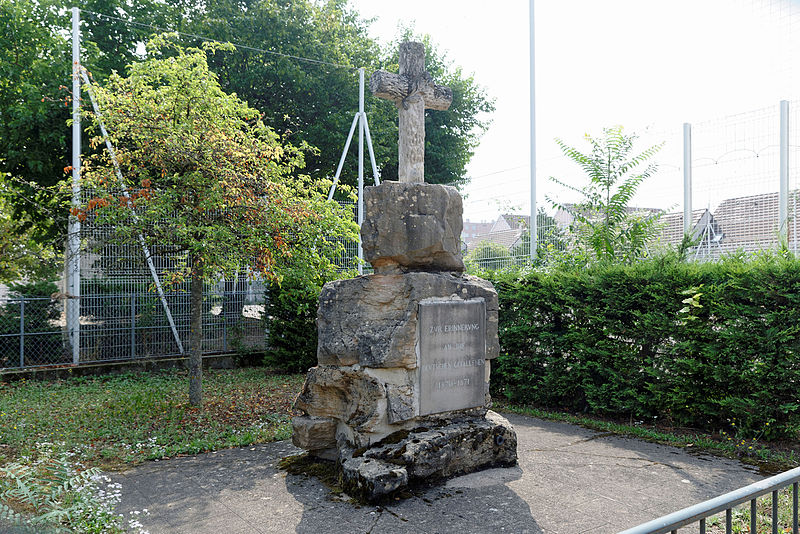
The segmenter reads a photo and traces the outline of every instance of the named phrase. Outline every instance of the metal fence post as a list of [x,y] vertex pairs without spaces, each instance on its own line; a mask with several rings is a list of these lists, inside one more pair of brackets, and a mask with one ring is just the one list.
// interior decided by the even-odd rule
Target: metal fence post
[[530,246],[529,255],[531,262],[535,261],[537,257],[538,236],[537,205],[536,196],[537,192],[536,157],[536,125],[535,120],[536,116],[535,81],[535,47],[534,0],[530,0],[529,5],[529,56],[530,72],[529,70],[530,85],[529,89],[530,109],[529,127],[530,131],[530,200],[531,204],[529,229],[530,239]]
[[779,181],[779,213],[778,228],[779,238],[782,244],[788,245],[788,200],[789,176],[789,102],[783,99],[780,103],[780,158]]
[[25,364],[24,357],[24,314],[25,302],[24,298],[20,298],[20,347],[19,356],[20,368],[23,368]]
[[[80,288],[80,239],[81,223],[74,214],[69,219],[67,266],[67,287],[65,292],[71,295],[68,301],[67,326],[72,352],[72,359],[74,364],[79,363],[80,357]],[[72,192],[71,205],[74,209],[79,207],[81,198],[80,176],[81,152],[81,110],[80,105],[81,95],[80,72],[80,10],[76,7],[72,7],[72,58],[73,62],[72,81]]]
[[[360,229],[362,225],[364,217],[364,207],[363,203],[364,185],[364,118],[365,118],[364,109],[365,69],[363,67],[359,69],[359,127],[358,150],[358,207],[357,220]],[[358,263],[357,269],[359,275],[363,274],[363,247],[359,232]]]
[[684,186],[684,216],[683,227],[684,235],[689,234],[692,229],[692,156],[691,127],[691,123],[683,123],[683,164]]
[[136,294],[135,292],[131,294],[131,340],[130,338],[131,346],[131,358],[136,358]]

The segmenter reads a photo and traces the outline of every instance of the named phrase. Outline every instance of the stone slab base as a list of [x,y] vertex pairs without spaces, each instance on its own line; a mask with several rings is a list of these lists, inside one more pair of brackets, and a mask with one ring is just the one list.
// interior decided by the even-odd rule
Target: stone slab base
[[374,502],[415,484],[430,483],[488,468],[514,465],[517,460],[517,438],[513,427],[505,418],[489,410],[485,417],[466,419],[436,428],[421,428],[394,434],[368,448],[356,450],[339,458],[343,487],[348,494],[363,502]]

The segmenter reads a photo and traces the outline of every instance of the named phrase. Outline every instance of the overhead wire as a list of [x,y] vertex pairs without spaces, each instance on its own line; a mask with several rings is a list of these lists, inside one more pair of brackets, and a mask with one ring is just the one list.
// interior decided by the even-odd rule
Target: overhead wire
[[[178,35],[210,42],[223,44],[223,41],[202,35],[178,31],[138,22],[132,20],[87,10],[82,9],[80,13],[87,13],[99,18],[115,20],[132,25],[164,32],[174,33]],[[232,42],[227,42],[235,47],[240,49],[258,52],[279,57],[320,65],[322,65],[354,71],[359,69],[355,67],[327,61],[268,50]]]

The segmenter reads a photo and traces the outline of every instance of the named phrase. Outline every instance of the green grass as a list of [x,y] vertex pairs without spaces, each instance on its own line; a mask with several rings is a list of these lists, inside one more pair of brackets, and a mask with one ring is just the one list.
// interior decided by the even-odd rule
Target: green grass
[[716,436],[708,434],[671,431],[641,424],[628,424],[597,418],[544,410],[527,406],[521,406],[495,402],[495,410],[525,415],[547,420],[565,422],[604,432],[609,432],[646,441],[690,449],[697,452],[706,452],[730,458],[735,458],[747,463],[760,466],[765,474],[773,474],[800,466],[800,460],[794,450],[781,449],[769,443],[755,440],[742,440],[730,438],[726,435]]
[[[289,438],[291,405],[302,384],[303,375],[276,375],[264,368],[207,371],[204,376],[204,404],[201,410],[188,405],[188,378],[185,371],[172,371],[74,378],[54,381],[24,380],[0,383],[0,465],[36,456],[37,443],[52,443],[55,450],[72,453],[85,465],[110,469],[134,465],[143,461]],[[605,432],[736,458],[765,467],[767,471],[778,472],[798,465],[798,458],[792,450],[781,450],[768,443],[736,440],[720,436],[671,431],[650,426],[624,423],[522,406],[498,404],[500,410],[570,423]]]
[[73,378],[55,381],[23,380],[0,383],[0,465],[36,455],[37,443],[52,443],[55,449],[73,453],[86,465],[108,469],[121,468],[148,460],[284,439],[291,436],[290,416],[291,406],[304,378],[299,375],[275,375],[265,368],[207,371],[204,375],[204,401],[202,409],[188,405],[188,378],[185,371],[176,371]]

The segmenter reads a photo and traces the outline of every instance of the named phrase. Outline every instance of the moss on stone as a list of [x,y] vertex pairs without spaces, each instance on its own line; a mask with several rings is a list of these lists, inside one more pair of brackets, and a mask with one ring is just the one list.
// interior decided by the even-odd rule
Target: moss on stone
[[334,461],[326,460],[315,457],[307,453],[303,454],[288,456],[279,460],[277,464],[278,468],[292,475],[302,475],[308,477],[314,477],[321,481],[333,494],[337,495],[343,493],[340,471],[337,465]]

